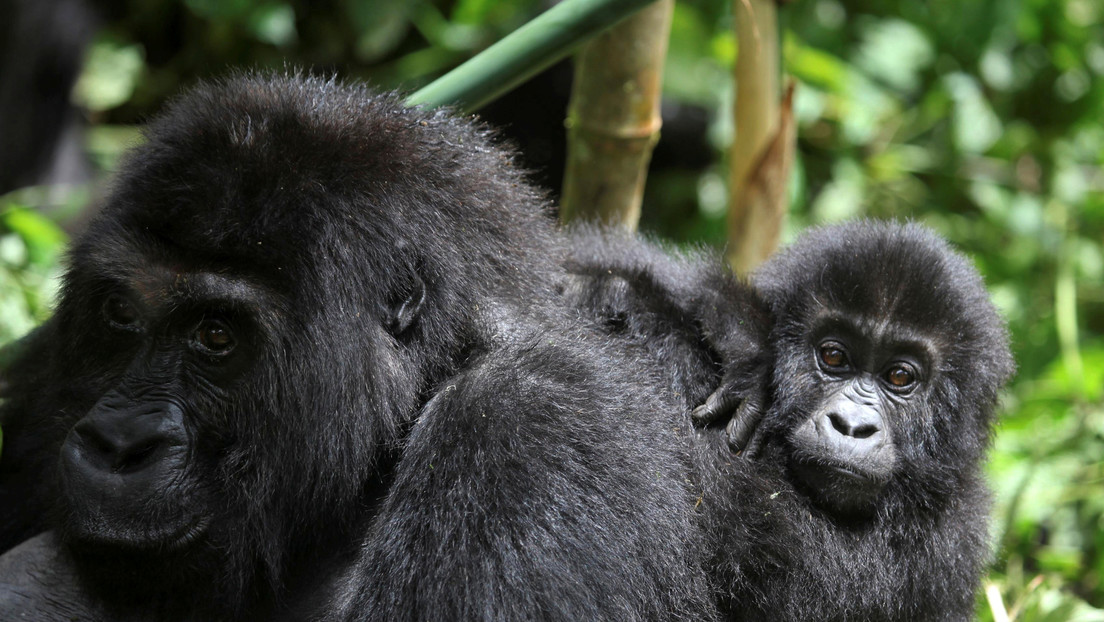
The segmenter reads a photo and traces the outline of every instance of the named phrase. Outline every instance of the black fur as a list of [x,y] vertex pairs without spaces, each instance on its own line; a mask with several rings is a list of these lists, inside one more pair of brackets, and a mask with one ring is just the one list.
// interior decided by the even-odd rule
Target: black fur
[[[989,441],[997,392],[1013,371],[1005,330],[973,266],[921,226],[864,222],[816,230],[764,265],[753,282],[768,302],[775,320],[770,339],[774,354],[773,403],[761,427],[766,442],[756,470],[723,464],[717,495],[704,503],[718,539],[718,572],[729,592],[729,608],[736,619],[789,620],[963,620],[972,618],[976,590],[988,555],[988,496],[981,467]],[[923,339],[932,350],[931,369],[909,399],[883,405],[896,452],[896,464],[870,516],[848,518],[826,510],[793,485],[791,430],[828,395],[826,383],[817,376],[811,329],[826,314],[838,314],[859,325],[866,339]]]
[[[972,618],[975,592],[988,555],[987,531],[989,502],[981,468],[990,435],[997,392],[1013,370],[1006,333],[975,269],[940,239],[920,226],[865,222],[813,230],[756,272],[753,289],[717,283],[715,268],[701,268],[701,259],[670,258],[636,240],[587,234],[569,266],[578,276],[568,297],[586,311],[631,327],[630,338],[652,344],[657,359],[669,355],[670,383],[693,400],[709,394],[698,440],[703,497],[700,509],[703,528],[713,538],[711,575],[725,616],[733,620],[963,620]],[[923,345],[927,357],[921,382],[908,392],[869,402],[889,440],[885,448],[879,441],[878,475],[855,492],[849,481],[837,482],[827,466],[802,467],[807,450],[796,431],[838,396],[836,377],[825,374],[816,364],[818,327],[827,318],[857,325],[856,347],[868,351],[892,350],[898,340]],[[761,378],[762,365],[772,370],[763,410],[740,378]],[[726,369],[721,389],[711,394],[721,369],[699,374],[694,368],[716,356]],[[855,453],[848,468],[869,467],[868,453]],[[754,441],[725,439],[751,428]],[[769,319],[755,311],[759,296],[769,309]],[[606,243],[609,255],[586,249]],[[712,423],[727,423],[727,435]],[[726,346],[724,332],[736,332]]]
[[733,278],[725,265],[709,252],[697,250],[673,251],[618,229],[585,224],[575,224],[568,232],[570,248],[565,264],[571,276],[563,294],[570,304],[599,322],[609,332],[640,347],[662,369],[667,390],[687,409],[704,403],[720,384],[730,405],[747,397],[760,404],[770,374],[766,343],[771,321],[764,301],[747,284]]
[[[148,141],[129,155],[103,211],[73,248],[60,304],[15,366],[2,416],[6,445],[0,465],[0,535],[4,549],[52,527],[58,533],[33,540],[0,561],[0,611],[22,611],[29,600],[62,620],[81,607],[88,618],[131,619],[610,620],[707,619],[713,616],[691,512],[699,492],[689,483],[688,425],[648,380],[649,368],[571,314],[558,295],[564,255],[544,203],[480,126],[437,112],[405,108],[397,97],[315,78],[240,76],[195,88],[149,126]],[[150,448],[125,447],[136,434],[153,438]],[[79,576],[78,596],[64,579]]]

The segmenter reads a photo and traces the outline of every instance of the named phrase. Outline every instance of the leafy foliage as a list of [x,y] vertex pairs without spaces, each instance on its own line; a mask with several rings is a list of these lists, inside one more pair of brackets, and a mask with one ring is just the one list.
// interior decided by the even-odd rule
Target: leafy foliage
[[16,199],[10,195],[0,198],[0,344],[22,335],[49,316],[52,302],[59,280],[59,255],[68,236],[52,221],[20,204]]

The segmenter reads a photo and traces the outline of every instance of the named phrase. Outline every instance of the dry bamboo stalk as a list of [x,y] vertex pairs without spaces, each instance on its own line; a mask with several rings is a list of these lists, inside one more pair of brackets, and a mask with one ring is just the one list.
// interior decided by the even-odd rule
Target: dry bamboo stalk
[[737,274],[745,276],[766,259],[777,248],[788,205],[787,184],[794,156],[796,133],[792,110],[793,86],[791,82],[782,100],[777,131],[749,172],[733,201],[740,207],[738,220],[731,223],[730,240],[739,240],[730,244],[728,254],[729,263]]
[[738,274],[747,274],[777,247],[786,208],[785,184],[793,157],[793,131],[791,110],[780,110],[779,89],[779,48],[776,0],[733,0],[739,48],[735,72],[737,94],[735,109],[735,138],[729,154],[730,172],[730,196],[728,218],[728,262]]
[[577,219],[593,220],[635,229],[640,217],[640,208],[649,160],[661,126],[659,108],[662,72],[674,0],[659,0],[588,43],[577,56],[572,96],[568,110],[568,154],[560,213],[562,223]]

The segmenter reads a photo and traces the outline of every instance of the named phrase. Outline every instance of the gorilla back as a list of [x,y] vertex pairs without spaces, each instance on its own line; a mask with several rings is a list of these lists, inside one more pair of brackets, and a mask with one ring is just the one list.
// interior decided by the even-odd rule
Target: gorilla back
[[684,424],[671,406],[636,379],[647,371],[569,315],[551,293],[561,277],[561,249],[541,200],[480,127],[439,112],[404,108],[398,98],[313,78],[240,76],[187,93],[148,128],[148,141],[130,153],[102,212],[74,246],[56,315],[39,329],[11,377],[10,397],[2,413],[6,445],[0,466],[0,544],[7,548],[36,533],[57,529],[62,570],[37,571],[50,578],[76,575],[89,610],[108,610],[112,619],[271,619],[278,616],[354,619],[698,619],[711,616],[692,526]]

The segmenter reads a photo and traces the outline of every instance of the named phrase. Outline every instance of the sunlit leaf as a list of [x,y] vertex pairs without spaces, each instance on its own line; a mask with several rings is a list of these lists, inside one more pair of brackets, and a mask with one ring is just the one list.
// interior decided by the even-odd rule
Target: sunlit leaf
[[62,247],[67,241],[68,237],[57,225],[37,212],[28,209],[18,208],[11,208],[0,213],[0,221],[9,230],[19,235],[22,241],[26,246],[28,258],[31,262],[42,265],[52,264],[56,261]]
[[816,221],[824,223],[837,222],[853,218],[862,212],[864,179],[861,167],[855,161],[843,159],[837,162],[833,169],[834,174],[832,182],[820,193],[812,208]]
[[964,73],[954,73],[945,77],[944,81],[955,102],[955,106],[953,122],[955,143],[962,151],[970,153],[982,153],[995,143],[1001,133],[1002,125],[974,78]]
[[88,54],[84,68],[73,90],[73,98],[76,104],[90,110],[108,110],[116,107],[129,100],[145,67],[143,49],[140,45],[124,43],[108,38],[101,38],[93,44]]
[[923,31],[906,21],[899,19],[871,21],[863,31],[863,40],[860,45],[858,56],[858,63],[869,75],[902,91],[913,91],[920,85],[920,73],[930,65],[935,58],[935,50]]
[[290,4],[282,3],[260,6],[249,15],[247,22],[249,29],[258,40],[280,46],[285,46],[294,42],[297,37],[294,8]]
[[825,51],[816,49],[802,44],[792,37],[788,37],[784,40],[783,51],[788,71],[804,82],[808,82],[834,92],[842,92],[847,85],[847,81],[850,71],[846,64],[840,59]]

